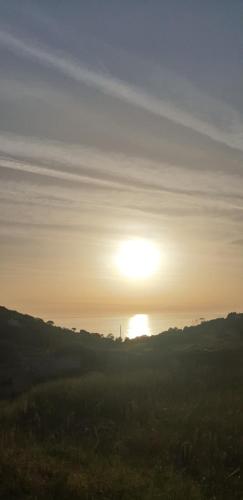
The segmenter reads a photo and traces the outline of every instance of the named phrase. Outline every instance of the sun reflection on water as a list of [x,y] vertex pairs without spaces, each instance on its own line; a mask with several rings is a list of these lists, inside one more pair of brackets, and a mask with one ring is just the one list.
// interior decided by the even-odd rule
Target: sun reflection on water
[[130,318],[128,324],[127,337],[131,339],[133,339],[136,337],[143,336],[145,335],[150,337],[151,333],[149,321],[149,316],[146,314],[136,314]]

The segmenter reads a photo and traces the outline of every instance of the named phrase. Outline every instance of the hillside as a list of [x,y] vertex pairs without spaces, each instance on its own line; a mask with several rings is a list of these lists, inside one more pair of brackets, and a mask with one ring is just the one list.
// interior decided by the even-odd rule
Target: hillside
[[173,329],[150,338],[140,338],[123,342],[86,332],[76,333],[0,307],[1,396],[0,437],[0,499],[115,500],[241,500],[243,496],[243,448],[242,444],[243,426],[243,315],[232,313],[225,319],[214,320],[181,330]]
[[122,343],[117,339],[87,332],[83,330],[77,333],[67,329],[55,326],[52,321],[45,322],[39,318],[26,315],[0,307],[0,397],[14,396],[39,382],[53,378],[85,373],[96,370],[105,370],[130,369],[136,366],[153,367],[161,364],[162,360],[172,364],[183,356],[193,354],[194,361],[199,355],[204,360],[213,358],[230,355],[231,351],[240,351],[243,347],[243,314],[230,313],[226,319],[221,318],[205,322],[196,326],[186,327],[182,330],[175,328],[152,337],[142,337],[132,340],[127,339]]

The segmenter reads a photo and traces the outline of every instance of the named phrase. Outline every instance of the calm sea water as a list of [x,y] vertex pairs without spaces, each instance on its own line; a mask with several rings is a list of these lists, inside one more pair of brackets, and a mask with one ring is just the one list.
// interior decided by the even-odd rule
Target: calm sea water
[[195,315],[197,314],[188,313],[168,315],[164,314],[137,314],[130,316],[98,316],[94,315],[89,317],[83,316],[74,316],[70,317],[66,316],[56,317],[53,314],[52,318],[55,322],[56,325],[63,326],[70,328],[75,328],[78,330],[83,329],[92,332],[97,332],[105,335],[112,334],[116,337],[119,337],[120,331],[123,338],[127,337],[132,338],[144,335],[155,335],[167,330],[171,327],[176,327],[180,328],[187,326],[199,324],[202,320],[212,319],[218,317],[224,317],[227,313],[211,313]]

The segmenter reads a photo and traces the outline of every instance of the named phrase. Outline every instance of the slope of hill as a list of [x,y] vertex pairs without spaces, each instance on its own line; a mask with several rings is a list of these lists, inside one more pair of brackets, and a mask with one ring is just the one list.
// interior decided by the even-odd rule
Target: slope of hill
[[0,499],[115,500],[241,500],[243,496],[243,418],[243,315],[231,313],[226,319],[215,320],[181,330],[173,329],[157,336],[121,342],[84,332],[77,334],[34,318],[0,308],[1,395],[0,434]]
[[101,343],[101,338],[97,335],[91,335],[87,332],[83,331],[77,334],[70,330],[54,326],[53,321],[45,322],[39,319],[0,307],[0,396],[12,396],[41,381],[55,377],[82,373],[100,368],[100,363],[105,360],[105,353],[101,357],[98,350],[111,344],[108,338]]
[[203,360],[225,356],[230,356],[232,351],[241,351],[243,344],[243,314],[230,313],[226,319],[222,318],[204,322],[197,326],[185,327],[182,331],[176,328],[152,337],[142,337],[122,343],[118,339],[108,338],[98,334],[91,334],[83,330],[77,333],[67,329],[55,326],[52,321],[45,322],[39,319],[0,307],[0,397],[14,396],[39,382],[62,376],[80,374],[95,371],[130,369],[136,367],[154,367],[166,363],[172,364],[193,352],[193,361],[201,356]]

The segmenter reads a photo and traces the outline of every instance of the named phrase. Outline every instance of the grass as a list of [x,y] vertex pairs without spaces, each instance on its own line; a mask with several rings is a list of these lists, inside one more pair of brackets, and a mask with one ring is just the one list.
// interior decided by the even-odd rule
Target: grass
[[243,397],[243,314],[232,313],[225,319],[219,319],[181,330],[173,329],[162,335],[122,342],[83,332],[77,334],[54,326],[41,320],[0,307],[0,500],[157,500],[243,500]]
[[154,499],[183,500],[219,499],[226,500],[239,500],[243,498],[243,487],[240,472],[243,461],[243,432],[241,391],[236,369],[229,378],[224,370],[212,379],[210,368],[203,370],[204,378],[199,378],[201,367],[193,367],[165,375],[164,370],[141,369],[130,373],[110,374],[95,373],[90,375],[51,382],[38,386],[11,402],[5,402],[2,406],[1,418],[0,499],[65,499],[150,500]]

